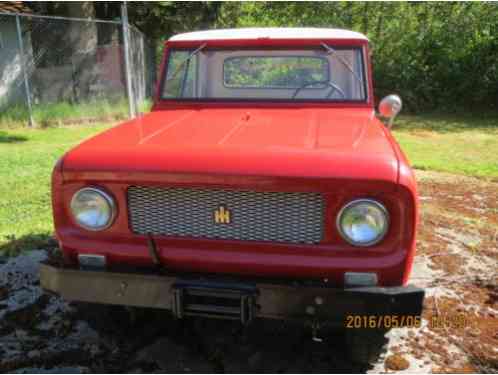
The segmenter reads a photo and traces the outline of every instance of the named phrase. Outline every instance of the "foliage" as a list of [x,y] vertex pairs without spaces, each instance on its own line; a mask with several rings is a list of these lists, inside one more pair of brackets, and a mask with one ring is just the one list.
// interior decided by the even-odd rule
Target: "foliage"
[[[377,98],[396,91],[403,97],[407,109],[416,112],[431,110],[447,111],[470,110],[498,110],[498,4],[486,2],[333,2],[225,2],[217,4],[210,19],[200,16],[210,7],[215,7],[214,3],[193,3],[184,9],[182,3],[164,3],[162,10],[168,13],[168,27],[163,37],[179,32],[207,28],[273,26],[287,26],[334,27],[350,29],[365,33],[370,39],[373,50],[374,81]],[[151,2],[147,7],[160,8]]]
[[163,42],[169,37],[177,33],[201,29],[207,29],[212,27],[217,19],[223,2],[193,2],[171,1],[159,1],[157,2],[141,2],[140,5],[129,5],[128,10],[130,22],[136,26],[155,42],[157,53],[157,61],[161,58],[163,47]]

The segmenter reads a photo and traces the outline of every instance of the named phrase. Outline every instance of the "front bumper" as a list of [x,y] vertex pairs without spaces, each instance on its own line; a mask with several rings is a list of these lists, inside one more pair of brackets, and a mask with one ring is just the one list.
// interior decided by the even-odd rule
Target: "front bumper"
[[42,263],[40,269],[41,286],[45,289],[59,294],[67,300],[97,303],[167,309],[180,318],[190,315],[197,315],[241,320],[244,324],[256,317],[297,320],[313,318],[332,325],[343,325],[347,316],[420,316],[422,311],[424,291],[413,286],[393,287],[374,287],[332,288],[322,282],[302,281],[270,281],[223,277],[218,276],[152,272],[148,273],[131,271],[83,270]]

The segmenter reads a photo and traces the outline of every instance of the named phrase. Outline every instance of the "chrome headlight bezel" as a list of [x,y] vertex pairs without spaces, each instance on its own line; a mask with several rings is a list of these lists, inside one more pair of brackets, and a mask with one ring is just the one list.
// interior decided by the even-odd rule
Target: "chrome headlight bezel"
[[[70,207],[71,214],[74,221],[77,225],[87,230],[96,232],[97,231],[102,231],[110,227],[114,222],[117,212],[116,202],[112,196],[100,188],[94,187],[85,187],[75,192],[71,198]],[[98,194],[107,204],[109,208],[110,212],[109,217],[104,225],[97,226],[93,226],[87,225],[78,220],[74,207],[76,203],[76,200],[81,193],[89,193]]]
[[[361,198],[349,202],[342,207],[338,214],[336,218],[336,227],[340,235],[345,241],[354,246],[359,247],[369,247],[379,243],[384,239],[389,229],[390,225],[390,216],[388,211],[384,205],[376,200],[373,199]],[[344,231],[342,224],[342,218],[345,212],[355,206],[360,204],[367,204],[371,205],[380,210],[383,215],[385,219],[385,224],[382,230],[376,238],[368,242],[359,242],[355,241],[348,236]]]

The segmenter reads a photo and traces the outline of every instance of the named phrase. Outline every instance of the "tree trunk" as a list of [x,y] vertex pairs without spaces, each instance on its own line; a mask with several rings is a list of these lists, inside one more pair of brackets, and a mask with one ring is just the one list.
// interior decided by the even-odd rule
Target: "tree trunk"
[[[97,31],[97,26],[95,22],[75,21],[71,21],[69,31],[69,42],[72,48],[72,56],[73,82],[76,102],[89,98],[92,92],[92,85],[98,78],[98,69],[95,59],[98,44]],[[67,4],[68,16],[76,18],[95,19],[95,10],[93,2],[72,2]]]

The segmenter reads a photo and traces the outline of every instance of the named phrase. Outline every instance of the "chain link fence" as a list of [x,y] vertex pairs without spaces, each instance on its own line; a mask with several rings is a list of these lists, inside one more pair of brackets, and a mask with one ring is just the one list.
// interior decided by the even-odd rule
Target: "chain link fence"
[[[154,49],[139,30],[132,27],[128,28],[129,42],[125,43],[122,23],[115,21],[88,20],[54,17],[0,13],[0,126],[23,123],[44,126],[92,122],[100,122],[125,119],[135,113],[147,110],[153,91],[155,76]],[[126,46],[129,53],[129,70],[126,69]],[[131,96],[128,95],[127,85],[128,79],[131,84]]]

